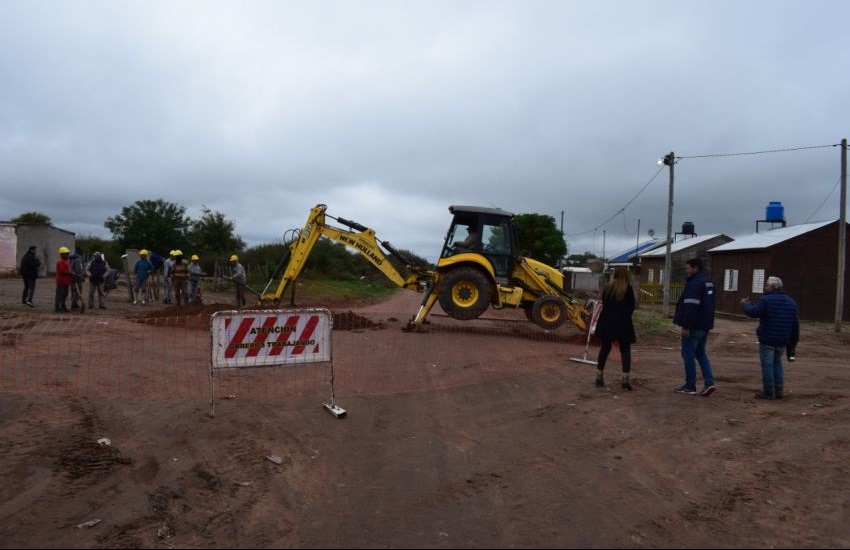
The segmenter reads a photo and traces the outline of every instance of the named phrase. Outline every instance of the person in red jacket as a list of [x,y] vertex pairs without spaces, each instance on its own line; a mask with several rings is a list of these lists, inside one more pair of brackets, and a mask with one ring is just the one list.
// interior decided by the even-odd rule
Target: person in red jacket
[[56,277],[55,312],[68,312],[67,302],[70,286],[73,281],[73,275],[70,264],[69,259],[70,250],[64,246],[59,248],[60,258],[56,264]]

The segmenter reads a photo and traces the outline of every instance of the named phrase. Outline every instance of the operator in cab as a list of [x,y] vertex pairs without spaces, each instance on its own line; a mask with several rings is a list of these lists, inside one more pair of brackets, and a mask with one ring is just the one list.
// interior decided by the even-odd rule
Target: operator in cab
[[481,236],[474,224],[470,224],[466,226],[467,230],[467,237],[463,240],[454,242],[452,246],[455,248],[470,250],[480,250],[481,246]]

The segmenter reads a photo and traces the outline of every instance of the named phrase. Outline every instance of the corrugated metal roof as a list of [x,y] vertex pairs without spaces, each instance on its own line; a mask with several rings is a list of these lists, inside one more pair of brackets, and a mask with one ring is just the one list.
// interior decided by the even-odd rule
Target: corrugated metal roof
[[[677,241],[671,244],[671,254],[700,244],[723,235],[724,234],[710,234],[708,235],[698,236]],[[660,247],[644,254],[640,255],[644,258],[650,258],[666,256],[666,247]]]
[[628,261],[628,259],[636,255],[665,244],[665,241],[657,240],[652,240],[650,241],[646,241],[628,249],[612,257],[608,261],[608,263],[620,263]]
[[777,244],[805,234],[835,222],[837,220],[829,220],[820,222],[791,226],[782,227],[770,229],[738,238],[731,242],[716,247],[709,250],[709,252],[721,252],[752,249],[761,249],[768,248]]

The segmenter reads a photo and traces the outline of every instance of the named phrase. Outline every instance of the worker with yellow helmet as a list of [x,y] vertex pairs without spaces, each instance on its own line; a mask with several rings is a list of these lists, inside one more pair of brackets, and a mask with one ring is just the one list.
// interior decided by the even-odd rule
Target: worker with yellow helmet
[[188,277],[188,266],[183,253],[179,248],[174,251],[174,267],[172,273],[172,284],[174,295],[174,300],[177,306],[187,303],[186,284]]
[[145,249],[139,250],[140,259],[136,261],[134,268],[135,279],[134,290],[134,296],[133,305],[140,303],[146,305],[147,291],[147,282],[149,277],[153,270],[153,264],[148,258],[149,252]]
[[55,303],[54,311],[58,313],[70,311],[67,306],[67,299],[69,294],[70,286],[73,281],[73,275],[69,260],[70,251],[67,247],[63,246],[58,249],[60,257],[57,261],[55,270],[56,274],[55,279],[56,284]]
[[206,275],[199,263],[199,255],[193,254],[190,258],[190,262],[188,266],[188,273],[189,277],[188,286],[188,303],[194,303],[199,300],[199,284],[202,277]]
[[236,307],[240,308],[246,305],[245,294],[245,290],[247,282],[246,272],[243,266],[239,263],[239,259],[237,255],[233,254],[230,258],[231,270],[231,276],[227,278],[234,282],[236,290]]

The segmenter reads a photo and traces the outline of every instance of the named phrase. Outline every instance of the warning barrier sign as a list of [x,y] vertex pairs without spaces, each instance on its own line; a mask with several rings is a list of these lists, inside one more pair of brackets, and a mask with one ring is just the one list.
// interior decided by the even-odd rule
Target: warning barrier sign
[[332,361],[331,344],[332,314],[326,309],[305,309],[301,310],[266,310],[217,312],[211,319],[212,355],[211,363],[213,369],[288,365]]

